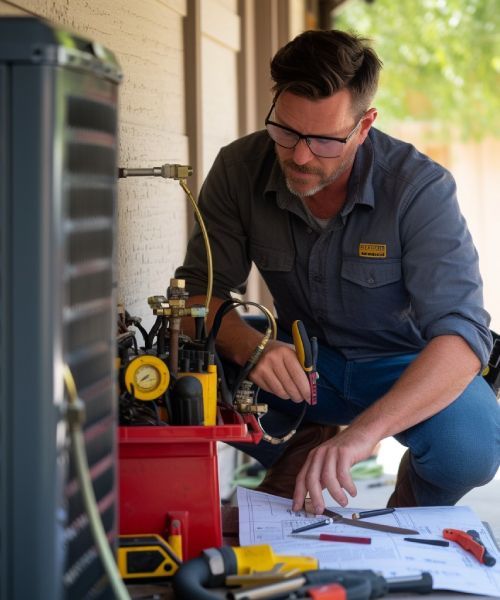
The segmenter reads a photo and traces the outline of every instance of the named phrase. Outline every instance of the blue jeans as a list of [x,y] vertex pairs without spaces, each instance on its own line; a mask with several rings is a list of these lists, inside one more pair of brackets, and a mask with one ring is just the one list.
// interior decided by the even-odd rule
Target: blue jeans
[[[491,388],[481,376],[476,376],[462,394],[450,405],[432,417],[395,436],[400,443],[411,450],[410,475],[416,500],[419,506],[452,505],[473,488],[484,485],[494,477],[500,462],[500,407]],[[318,360],[318,401],[316,406],[308,406],[303,422],[345,425],[350,423],[356,416],[387,392],[418,354],[407,354],[367,361],[346,360],[343,356],[328,346],[320,345]],[[270,411],[261,422],[269,433],[282,433],[301,412],[302,406],[260,390],[258,400],[269,405]],[[254,457],[267,467],[271,466],[286,448],[285,445],[274,446],[266,442],[253,446],[245,444],[237,446]],[[279,335],[287,341],[287,336]]]

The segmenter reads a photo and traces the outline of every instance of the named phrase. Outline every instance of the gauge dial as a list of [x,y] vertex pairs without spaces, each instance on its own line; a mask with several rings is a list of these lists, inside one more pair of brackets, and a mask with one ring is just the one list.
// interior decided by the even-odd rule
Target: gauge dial
[[159,398],[168,388],[170,377],[168,369],[166,365],[162,360],[155,356],[149,355],[143,355],[133,359],[126,367],[125,372],[125,384],[128,392],[134,395],[137,399],[149,401]]

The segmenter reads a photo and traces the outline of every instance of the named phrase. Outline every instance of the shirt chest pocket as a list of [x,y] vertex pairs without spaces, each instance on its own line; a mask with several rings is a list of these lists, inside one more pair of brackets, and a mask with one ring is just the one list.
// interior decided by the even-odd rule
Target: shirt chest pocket
[[352,324],[356,327],[374,330],[382,330],[394,328],[407,318],[410,308],[410,300],[402,278],[402,266],[400,260],[352,259],[344,259],[341,270],[341,293],[343,309],[347,317],[352,320]]

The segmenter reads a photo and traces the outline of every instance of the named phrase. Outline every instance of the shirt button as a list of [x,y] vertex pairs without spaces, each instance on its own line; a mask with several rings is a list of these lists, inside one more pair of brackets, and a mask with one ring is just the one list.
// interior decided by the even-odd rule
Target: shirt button
[[370,278],[372,277],[368,278],[367,282],[370,284],[374,284],[375,282],[374,278]]

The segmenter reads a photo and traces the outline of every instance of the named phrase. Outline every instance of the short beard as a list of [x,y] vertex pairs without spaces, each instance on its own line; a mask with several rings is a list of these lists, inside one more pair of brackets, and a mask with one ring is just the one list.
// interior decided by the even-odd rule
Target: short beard
[[288,190],[293,194],[301,198],[311,197],[340,178],[345,173],[347,169],[351,167],[355,156],[355,152],[346,155],[338,166],[333,172],[326,176],[320,169],[312,169],[306,166],[297,165],[291,160],[281,161],[278,157],[283,173],[286,174],[285,167],[291,168],[297,172],[319,175],[320,176],[320,180],[317,185],[310,189],[305,191],[299,191],[294,189],[292,181],[285,175],[285,179]]

